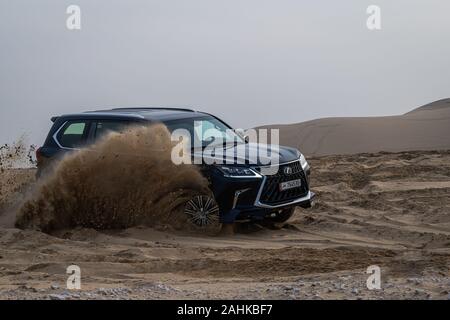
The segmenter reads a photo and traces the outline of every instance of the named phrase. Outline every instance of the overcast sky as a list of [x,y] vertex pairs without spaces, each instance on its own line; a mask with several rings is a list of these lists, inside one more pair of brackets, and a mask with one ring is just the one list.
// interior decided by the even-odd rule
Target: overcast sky
[[[50,125],[50,117],[58,114],[110,107],[137,106],[187,106],[216,114],[234,126],[245,128],[263,124],[290,123],[331,116],[361,116],[401,114],[415,107],[450,95],[450,0],[320,0],[106,0],[0,0],[0,143],[9,142],[26,132],[32,143],[42,143]],[[366,26],[366,8],[372,4],[380,5],[382,30],[370,32]],[[71,3],[81,7],[81,30],[69,31],[66,27],[66,9]]]

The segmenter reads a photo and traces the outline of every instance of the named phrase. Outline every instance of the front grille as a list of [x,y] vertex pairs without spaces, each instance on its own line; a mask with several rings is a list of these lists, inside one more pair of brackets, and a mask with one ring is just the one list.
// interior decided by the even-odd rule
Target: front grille
[[[277,173],[273,175],[267,175],[259,201],[264,204],[275,205],[289,202],[306,195],[308,191],[308,187],[304,171],[303,170],[299,161],[298,161],[286,164],[281,164]],[[279,190],[280,183],[297,179],[301,179],[302,183],[300,187],[298,187],[282,191]],[[293,173],[287,174],[284,173],[284,167],[290,167]]]

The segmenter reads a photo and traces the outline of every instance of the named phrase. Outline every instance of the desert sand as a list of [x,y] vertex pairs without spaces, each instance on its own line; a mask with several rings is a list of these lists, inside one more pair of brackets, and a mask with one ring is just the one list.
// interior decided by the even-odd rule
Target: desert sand
[[416,150],[450,150],[450,99],[444,99],[425,105],[403,115],[378,117],[357,117],[325,118],[294,124],[265,126],[261,128],[274,128],[280,130],[280,144],[299,148],[305,155],[316,156],[338,154],[352,154],[368,152],[378,152],[383,151],[394,152]]
[[[99,231],[83,228],[61,230],[48,234],[39,231],[16,229],[11,224],[11,206],[27,193],[28,185],[34,182],[34,169],[10,169],[3,172],[0,182],[2,219],[0,230],[0,299],[11,299],[253,299],[450,299],[450,151],[419,152],[381,153],[317,157],[309,159],[313,169],[312,188],[318,195],[318,204],[311,210],[298,209],[289,223],[271,228],[255,225],[239,225],[236,234],[230,237],[208,236],[162,226],[152,227],[140,226],[126,229]],[[73,263],[81,267],[81,290],[66,290],[66,268]],[[381,290],[368,290],[366,286],[366,267],[377,264],[381,269]],[[411,120],[415,124],[425,123]],[[413,114],[405,117],[417,117]]]

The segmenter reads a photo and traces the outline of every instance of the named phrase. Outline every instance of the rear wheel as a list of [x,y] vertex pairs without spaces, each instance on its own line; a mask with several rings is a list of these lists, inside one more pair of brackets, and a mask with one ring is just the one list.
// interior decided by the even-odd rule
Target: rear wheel
[[219,207],[213,197],[209,195],[196,195],[185,204],[184,212],[188,217],[189,221],[194,227],[205,230],[215,230],[220,228],[219,213]]

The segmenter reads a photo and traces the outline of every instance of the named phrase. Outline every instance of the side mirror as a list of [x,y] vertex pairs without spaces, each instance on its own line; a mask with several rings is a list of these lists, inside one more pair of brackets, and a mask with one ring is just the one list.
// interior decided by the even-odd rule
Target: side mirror
[[209,136],[208,138],[207,136],[205,140],[204,138],[204,143],[205,141],[208,145],[212,145],[216,139],[217,138],[213,136]]
[[249,136],[244,133],[246,132],[242,129],[235,129],[234,132],[239,136],[247,143],[249,142]]

